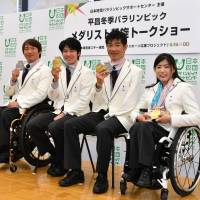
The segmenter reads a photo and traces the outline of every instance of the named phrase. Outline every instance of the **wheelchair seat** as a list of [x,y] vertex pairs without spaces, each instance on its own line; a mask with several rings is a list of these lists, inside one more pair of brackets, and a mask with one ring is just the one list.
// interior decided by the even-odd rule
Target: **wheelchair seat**
[[48,100],[46,100],[34,106],[29,109],[23,114],[21,116],[19,119],[14,119],[11,124],[10,131],[9,159],[10,171],[14,173],[17,169],[17,167],[14,163],[18,160],[23,157],[28,163],[34,166],[38,165],[39,167],[47,165],[50,161],[50,155],[47,155],[39,157],[39,152],[36,146],[33,142],[30,136],[27,134],[26,129],[26,125],[30,119],[41,113],[52,111],[53,109],[52,105],[49,104]]
[[[162,137],[156,147],[155,160],[152,171],[152,189],[157,189],[162,188],[161,193],[161,200],[167,200],[168,196],[168,189],[167,185],[168,183],[168,179],[170,179],[172,186],[176,193],[182,196],[188,195],[194,191],[199,181],[200,175],[200,131],[199,127],[194,126],[190,127],[185,127],[177,129],[172,129],[167,137]],[[120,188],[121,194],[125,194],[127,187],[127,182],[131,182],[135,183],[135,181],[130,178],[127,172],[125,169],[121,179]],[[129,151],[127,148],[127,154]]]

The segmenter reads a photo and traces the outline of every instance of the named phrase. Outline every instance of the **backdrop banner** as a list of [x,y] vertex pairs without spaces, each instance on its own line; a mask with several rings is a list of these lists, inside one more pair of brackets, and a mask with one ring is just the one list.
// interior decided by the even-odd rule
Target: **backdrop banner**
[[66,6],[65,33],[66,36],[73,36],[80,40],[83,46],[83,55],[104,55],[106,51],[104,40],[106,33],[115,27],[126,33],[129,39],[129,47],[126,54],[155,54],[166,51],[172,53],[200,53],[199,43],[200,45],[200,37],[195,37],[200,34],[200,29],[197,22],[200,17],[200,2],[195,0],[186,1],[176,0],[177,1],[171,0],[166,1],[154,0],[150,1],[142,0],[124,0],[122,1],[107,1],[91,2],[84,4],[70,4]]
[[[157,55],[164,52],[171,53],[175,57],[179,75],[187,82],[191,83],[194,87],[195,91],[200,91],[200,66],[200,36],[200,28],[197,23],[200,16],[200,1],[192,0],[189,1],[173,0],[164,1],[154,0],[146,2],[146,0],[125,0],[121,1],[107,1],[91,2],[79,4],[80,3],[72,3],[68,4],[63,7],[57,7],[46,9],[6,15],[0,15],[0,45],[1,49],[0,54],[0,106],[8,101],[8,97],[4,95],[4,85],[10,81],[11,72],[15,67],[17,62],[20,60],[27,64],[22,52],[22,45],[25,40],[29,38],[34,38],[41,42],[43,50],[41,59],[50,67],[55,56],[62,55],[58,48],[60,42],[67,37],[74,37],[81,41],[82,47],[82,55],[79,62],[94,70],[96,65],[101,62],[105,62],[110,61],[106,51],[105,40],[106,33],[111,31],[112,28],[117,28],[127,34],[128,38],[128,48],[126,54],[126,58],[131,62],[135,64],[143,70],[143,82],[145,86],[155,82],[155,77],[153,67],[154,61]],[[124,157],[126,148],[123,139],[117,139],[115,149],[115,162],[118,164],[123,164]],[[96,137],[87,137],[92,150],[92,156],[96,161]],[[88,159],[86,148],[83,151],[83,159]],[[200,92],[195,92],[198,100],[200,103]]]

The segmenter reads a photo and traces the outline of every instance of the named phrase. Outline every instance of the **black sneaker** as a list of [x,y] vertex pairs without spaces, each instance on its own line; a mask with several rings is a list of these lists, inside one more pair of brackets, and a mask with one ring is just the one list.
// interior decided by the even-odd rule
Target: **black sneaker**
[[47,170],[47,174],[50,175],[52,171],[53,171],[56,166],[54,163],[51,163],[48,169]]
[[67,176],[62,179],[58,182],[59,184],[59,186],[64,187],[70,186],[76,184],[80,183],[84,183],[84,174],[82,170],[72,170],[68,172]]
[[60,165],[50,164],[52,165],[48,168],[47,173],[49,175],[53,177],[55,177],[64,176],[67,172],[67,170],[66,170],[62,167]]
[[141,173],[139,178],[136,184],[137,186],[142,187],[147,187],[147,188],[151,187],[152,184],[151,179],[151,170],[148,168],[144,168]]
[[107,176],[106,176],[102,174],[98,174],[97,179],[96,177],[96,181],[93,187],[93,193],[99,194],[107,192],[108,188],[108,183]]

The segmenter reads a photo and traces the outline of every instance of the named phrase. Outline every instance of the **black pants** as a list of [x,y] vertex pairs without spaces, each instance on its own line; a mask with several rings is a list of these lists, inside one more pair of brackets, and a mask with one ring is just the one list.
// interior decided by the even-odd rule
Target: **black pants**
[[75,117],[77,116],[68,114],[62,118],[58,120],[54,121],[51,122],[48,126],[48,130],[50,133],[53,139],[55,146],[55,153],[53,157],[52,163],[53,163],[57,165],[63,165],[64,155],[64,124],[69,120],[73,118],[77,118]]
[[111,150],[114,138],[116,136],[122,133],[126,132],[126,130],[118,120],[115,116],[107,120],[104,120],[104,116],[106,113],[106,111],[101,111],[96,113],[92,112],[82,116],[69,120],[65,123],[64,130],[65,128],[64,135],[64,167],[67,169],[81,169],[81,155],[79,139],[79,134],[83,133],[84,134],[93,134],[97,136],[97,151],[98,155],[97,164],[97,171],[100,173],[107,173],[108,168],[111,154]]
[[47,113],[42,113],[38,115],[29,121],[26,126],[27,133],[30,135],[33,141],[38,148],[40,153],[43,154],[47,152],[51,153],[52,155],[54,152],[54,148],[50,141],[48,136],[46,133],[47,129],[48,131],[48,126],[53,120],[56,115],[50,111]]
[[8,156],[9,142],[10,134],[10,130],[11,122],[15,119],[20,117],[19,109],[17,108],[0,107],[0,158],[6,157]]
[[140,168],[141,164],[143,166],[152,167],[154,159],[155,153],[155,146],[162,137],[166,136],[170,133],[156,123],[152,122],[137,122],[131,127],[130,132],[130,154],[129,161],[130,167],[132,170]]

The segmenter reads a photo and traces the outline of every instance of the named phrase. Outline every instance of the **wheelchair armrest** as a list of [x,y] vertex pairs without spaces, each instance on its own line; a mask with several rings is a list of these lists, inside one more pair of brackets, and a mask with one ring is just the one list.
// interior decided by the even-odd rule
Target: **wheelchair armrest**
[[125,133],[124,134],[127,140],[130,140],[130,136],[129,132]]
[[165,137],[167,136],[163,137],[159,140],[160,145],[161,144],[164,144],[166,142],[167,143],[167,147],[170,147],[173,141],[170,137]]
[[122,137],[127,140],[131,139],[130,138],[130,134],[127,132],[123,133],[122,133],[116,136],[115,137],[115,138],[119,138]]
[[172,128],[171,131],[170,131],[168,136],[162,137],[159,141],[159,143],[162,143],[167,142],[167,147],[170,147],[171,143],[172,145],[173,139],[174,138],[176,133],[178,129],[179,128]]

